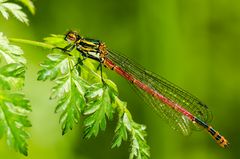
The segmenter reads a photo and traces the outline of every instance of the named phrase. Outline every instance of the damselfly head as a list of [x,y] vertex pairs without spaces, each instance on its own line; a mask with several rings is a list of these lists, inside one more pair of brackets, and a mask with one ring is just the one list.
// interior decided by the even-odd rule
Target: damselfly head
[[78,32],[74,31],[69,31],[66,35],[64,39],[69,42],[72,43],[74,43],[81,38]]

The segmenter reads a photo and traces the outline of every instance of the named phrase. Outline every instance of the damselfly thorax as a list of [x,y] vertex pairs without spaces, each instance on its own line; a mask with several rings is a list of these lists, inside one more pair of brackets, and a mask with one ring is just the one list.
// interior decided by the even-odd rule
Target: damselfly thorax
[[84,38],[76,34],[78,33],[74,32],[70,32],[66,35],[65,39],[68,41],[74,41],[74,45],[78,51],[82,54],[82,56],[96,60],[102,63],[103,63],[105,57],[108,53],[106,46],[104,43],[98,40],[88,38]]

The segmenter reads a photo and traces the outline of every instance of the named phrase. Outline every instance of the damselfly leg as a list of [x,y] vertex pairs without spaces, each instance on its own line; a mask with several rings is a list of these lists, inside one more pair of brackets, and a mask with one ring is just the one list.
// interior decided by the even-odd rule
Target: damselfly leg
[[72,56],[70,53],[75,47],[75,45],[73,44],[68,44],[67,46],[63,48],[59,47],[56,47],[52,48],[52,50],[57,49],[62,51],[67,54],[67,55]]
[[102,71],[103,73],[102,68],[102,63],[100,62],[97,68],[98,71],[100,69],[101,80],[103,84],[106,84],[103,78],[103,74]]

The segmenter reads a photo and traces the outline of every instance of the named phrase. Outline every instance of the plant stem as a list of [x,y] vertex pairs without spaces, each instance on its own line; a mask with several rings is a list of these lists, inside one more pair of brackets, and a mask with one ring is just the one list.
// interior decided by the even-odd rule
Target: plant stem
[[40,42],[29,40],[22,39],[10,38],[9,40],[12,42],[22,43],[23,44],[27,44],[35,46],[42,47],[47,49],[51,49],[55,47],[52,45],[41,42]]

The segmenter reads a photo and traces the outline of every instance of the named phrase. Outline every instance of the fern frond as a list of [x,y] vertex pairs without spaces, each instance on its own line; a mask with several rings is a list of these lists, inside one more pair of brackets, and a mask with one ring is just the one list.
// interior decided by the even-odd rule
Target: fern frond
[[7,142],[10,146],[14,148],[18,151],[27,156],[27,145],[26,141],[29,137],[29,135],[25,129],[26,128],[31,126],[30,122],[27,118],[27,116],[31,110],[28,99],[27,100],[22,93],[16,92],[21,90],[24,84],[25,72],[26,66],[25,68],[26,59],[22,56],[23,52],[18,46],[13,45],[9,44],[8,39],[0,32],[0,53],[2,61],[1,60],[0,75],[0,139],[4,135],[6,136]]
[[85,100],[84,96],[86,88],[88,87],[88,83],[79,77],[78,71],[74,70],[74,58],[68,56],[68,55],[60,53],[54,53],[48,55],[48,59],[44,61],[41,65],[43,69],[38,72],[38,80],[44,81],[48,79],[55,81],[56,85],[53,87],[50,99],[57,99],[58,101],[57,108],[56,106],[55,112],[61,112],[60,122],[62,129],[62,134],[66,133],[73,128],[74,124],[79,122],[81,114],[85,105]]
[[116,93],[107,83],[103,84],[104,83],[96,83],[91,86],[87,91],[85,95],[85,97],[87,101],[87,105],[85,110],[84,113],[87,117],[84,121],[85,130],[84,131],[84,137],[89,138],[92,136],[97,136],[99,132],[99,130],[103,130],[104,131],[106,127],[107,117],[110,121],[113,117],[114,110],[113,107],[113,100]]
[[[146,159],[150,157],[149,148],[146,141],[146,135],[145,126],[137,123],[133,120],[130,113],[126,107],[126,103],[122,101],[118,98],[118,91],[116,85],[110,80],[106,76],[103,72],[104,82],[102,84],[101,77],[95,67],[96,63],[92,60],[81,60],[81,55],[77,50],[67,53],[54,49],[54,47],[65,47],[67,44],[64,40],[62,35],[53,35],[50,37],[44,39],[46,43],[32,42],[24,40],[25,43],[33,44],[34,45],[49,48],[52,46],[52,51],[58,51],[48,55],[48,59],[41,64],[42,68],[38,74],[38,80],[44,81],[49,79],[57,84],[53,87],[50,99],[58,99],[58,104],[55,111],[61,113],[60,119],[60,123],[62,127],[62,133],[64,134],[74,127],[74,123],[79,123],[81,116],[85,116],[85,120],[83,122],[84,128],[84,137],[88,139],[93,136],[97,136],[101,130],[103,131],[106,129],[107,121],[112,119],[115,112],[117,112],[119,118],[112,147],[118,147],[125,141],[129,138],[131,145],[130,159],[136,158],[139,159]],[[23,40],[17,40],[20,42]]]
[[115,131],[115,135],[114,140],[112,147],[112,148],[120,146],[123,140],[127,140],[129,134],[131,138],[130,139],[131,146],[130,150],[131,150],[129,158],[132,159],[136,158],[139,159],[146,159],[150,158],[150,150],[149,146],[148,146],[145,138],[147,134],[145,130],[146,128],[145,126],[137,123],[133,121],[132,117],[130,113],[126,107],[126,103],[122,101],[117,97],[115,97],[116,102],[119,112],[119,118],[117,127]]
[[32,14],[35,14],[35,8],[33,2],[30,0],[16,0],[20,2],[27,7]]
[[27,151],[27,146],[26,139],[30,138],[29,137],[29,135],[26,131],[25,128],[27,127],[31,127],[31,123],[30,122],[27,118],[27,116],[31,110],[30,106],[28,101],[23,94],[17,93],[13,93],[9,91],[0,91],[0,138],[5,134],[7,138],[7,143],[12,147],[18,151],[26,156],[27,156],[28,152]]
[[9,2],[6,0],[0,0],[0,11],[5,19],[8,19],[9,17],[9,13],[10,13],[14,16],[20,21],[28,25],[29,21],[26,14],[22,11],[22,7],[20,5],[13,3]]

